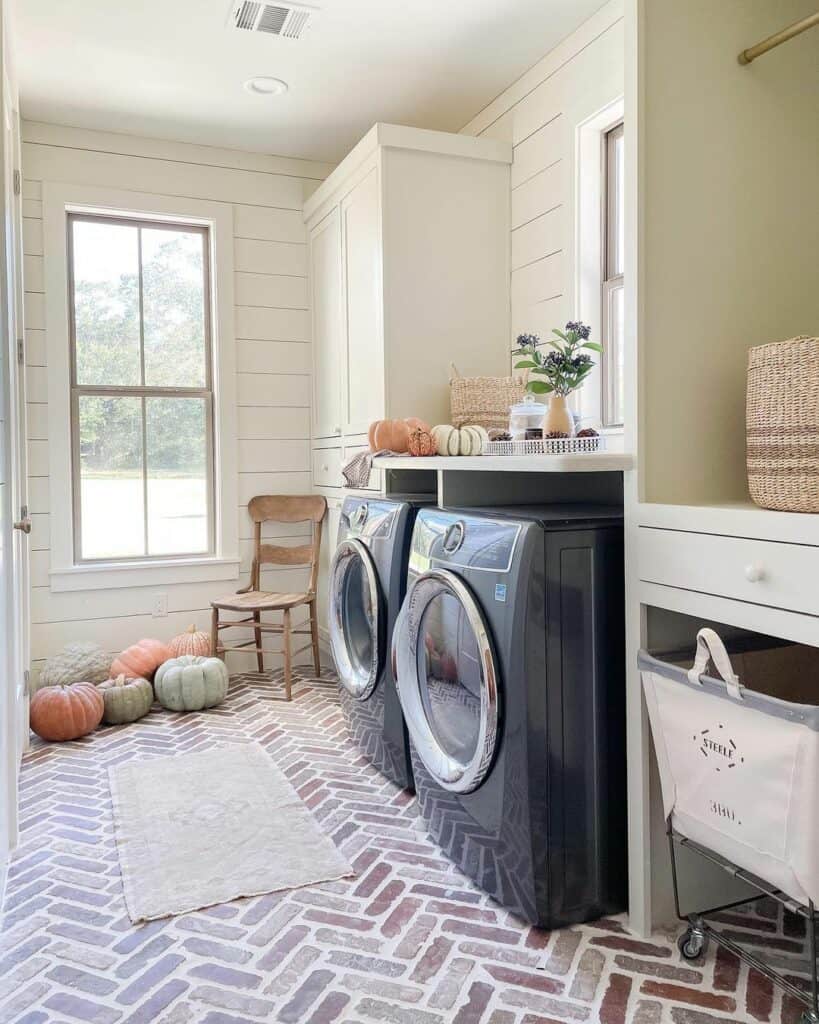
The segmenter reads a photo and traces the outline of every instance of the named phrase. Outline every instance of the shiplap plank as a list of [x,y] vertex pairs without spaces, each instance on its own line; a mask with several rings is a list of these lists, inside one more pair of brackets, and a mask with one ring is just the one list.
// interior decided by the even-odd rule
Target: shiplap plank
[[511,172],[511,185],[515,188],[566,155],[568,140],[564,115],[559,115],[546,124],[514,149],[514,156]]
[[513,230],[511,236],[511,266],[514,271],[563,249],[565,232],[565,215],[563,207],[558,207]]
[[24,289],[31,292],[44,292],[44,261],[42,256],[34,255],[24,255],[23,279]]
[[297,244],[241,238],[236,237],[234,243],[235,270],[239,272],[248,272],[274,275],[307,276],[307,246]]
[[305,310],[278,309],[252,306],[237,306],[235,312],[235,324],[236,336],[241,339],[304,342],[310,341],[310,314]]
[[29,507],[31,512],[49,512],[49,479],[47,476],[41,477],[35,477],[30,474],[28,478],[28,499]]
[[307,310],[309,305],[307,279],[303,277],[283,275],[271,275],[259,273],[235,273],[235,301],[237,305],[280,308],[285,309]]
[[48,398],[48,392],[47,371],[45,367],[37,366],[32,366],[27,368],[26,381],[27,401],[38,402],[47,402]]
[[50,545],[49,520],[49,514],[45,513],[35,513],[31,512],[30,517],[32,526],[29,538],[29,546],[31,551],[47,550]]
[[513,308],[517,305],[528,305],[563,294],[564,289],[563,272],[563,253],[556,253],[511,273],[511,293]]
[[42,329],[32,329],[30,328],[25,331],[25,359],[27,367],[45,367],[47,362],[46,357],[46,332]]
[[238,412],[238,437],[240,441],[249,440],[280,439],[310,439],[309,409],[287,409],[271,407],[239,407]]
[[29,199],[24,197],[22,200],[22,217],[28,218],[42,219],[43,211],[41,199]]
[[36,256],[43,256],[43,228],[41,219],[25,217],[23,220],[23,251],[25,255]]
[[27,426],[28,436],[30,440],[47,440],[48,436],[48,414],[47,405],[43,403],[33,403],[29,402],[26,409],[27,419]]
[[25,292],[24,298],[25,324],[31,329],[41,330],[45,328],[45,297],[43,293]]
[[302,244],[307,243],[307,234],[301,210],[267,209],[256,206],[234,205],[234,233],[236,237]]
[[22,195],[25,200],[29,200],[42,202],[42,182],[39,180],[35,180],[24,178]]
[[561,328],[571,317],[571,311],[568,296],[562,295],[557,297],[529,304],[514,304],[512,318],[512,340],[522,333],[533,333],[538,335],[543,339],[550,337],[553,328]]
[[238,195],[248,205],[271,206],[302,210],[305,191],[304,180],[298,177],[270,174],[262,172],[176,162],[160,159],[76,149],[33,143],[23,143],[23,158],[27,175],[36,180],[54,180],[72,184],[98,185],[154,194],[176,196],[232,203]]
[[238,467],[241,472],[254,473],[269,470],[287,472],[299,471],[309,466],[310,454],[308,440],[238,440]]
[[28,444],[28,471],[31,476],[47,476],[49,472],[49,461],[48,442],[45,440],[29,439]]
[[239,405],[259,406],[309,407],[309,376],[250,373],[239,372],[238,377],[238,387]]
[[306,374],[311,371],[311,346],[298,342],[261,341],[240,339],[237,343],[237,367],[240,372],[253,373]]
[[563,203],[566,195],[564,174],[565,169],[563,160],[558,160],[511,191],[511,225],[513,230]]
[[308,468],[303,471],[287,472],[269,472],[239,473],[239,499],[243,506],[247,505],[251,498],[257,495],[297,495],[308,494],[312,491],[311,474]]

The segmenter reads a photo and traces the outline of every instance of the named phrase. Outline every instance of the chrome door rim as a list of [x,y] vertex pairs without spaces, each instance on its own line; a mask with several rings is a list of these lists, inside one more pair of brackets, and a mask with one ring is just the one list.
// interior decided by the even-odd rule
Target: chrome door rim
[[[339,544],[334,554],[329,571],[329,632],[331,649],[341,684],[357,700],[366,700],[372,694],[377,684],[383,666],[384,650],[381,598],[377,575],[373,561],[368,549],[359,539],[346,539]],[[347,645],[343,617],[343,592],[347,574],[356,560],[364,567],[364,573],[372,611],[370,630],[372,653],[370,664],[361,671],[354,666]]]
[[[445,789],[458,793],[468,793],[480,786],[490,769],[498,739],[499,719],[498,675],[489,634],[478,604],[469,587],[456,574],[444,569],[434,569],[418,577],[407,592],[394,633],[391,654],[394,679],[409,733],[418,755],[435,780]],[[418,674],[419,627],[424,612],[434,598],[441,594],[450,594],[456,598],[465,612],[479,648],[481,659],[481,705],[479,731],[475,752],[468,763],[463,763],[445,752],[435,737],[422,702]]]

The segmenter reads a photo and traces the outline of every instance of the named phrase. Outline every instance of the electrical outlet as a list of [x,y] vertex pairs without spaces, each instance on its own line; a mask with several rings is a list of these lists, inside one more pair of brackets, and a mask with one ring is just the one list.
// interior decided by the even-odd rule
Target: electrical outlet
[[160,593],[155,595],[152,613],[152,617],[162,617],[167,616],[168,610],[167,593]]

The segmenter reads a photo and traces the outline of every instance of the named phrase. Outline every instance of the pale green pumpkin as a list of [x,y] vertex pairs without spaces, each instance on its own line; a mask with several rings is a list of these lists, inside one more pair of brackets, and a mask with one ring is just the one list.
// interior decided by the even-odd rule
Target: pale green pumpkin
[[154,679],[154,687],[157,700],[167,709],[177,711],[197,711],[220,704],[227,692],[229,677],[225,664],[217,658],[188,655],[166,661],[159,668]]
[[98,644],[91,642],[74,642],[66,645],[60,653],[47,659],[40,673],[39,686],[65,685],[70,683],[81,681],[99,684],[109,677],[112,658],[110,654],[106,654]]
[[127,677],[123,674],[99,684],[98,688],[102,694],[104,702],[104,722],[108,724],[121,724],[133,722],[145,716],[152,706],[154,699],[153,687],[147,679]]

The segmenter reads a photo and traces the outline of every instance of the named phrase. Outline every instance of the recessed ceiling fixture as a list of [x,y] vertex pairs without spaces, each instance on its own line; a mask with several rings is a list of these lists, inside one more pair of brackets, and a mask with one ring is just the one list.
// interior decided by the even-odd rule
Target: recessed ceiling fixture
[[244,89],[251,94],[267,96],[279,95],[288,91],[288,84],[282,80],[274,77],[264,76],[257,76],[249,79],[244,82]]

